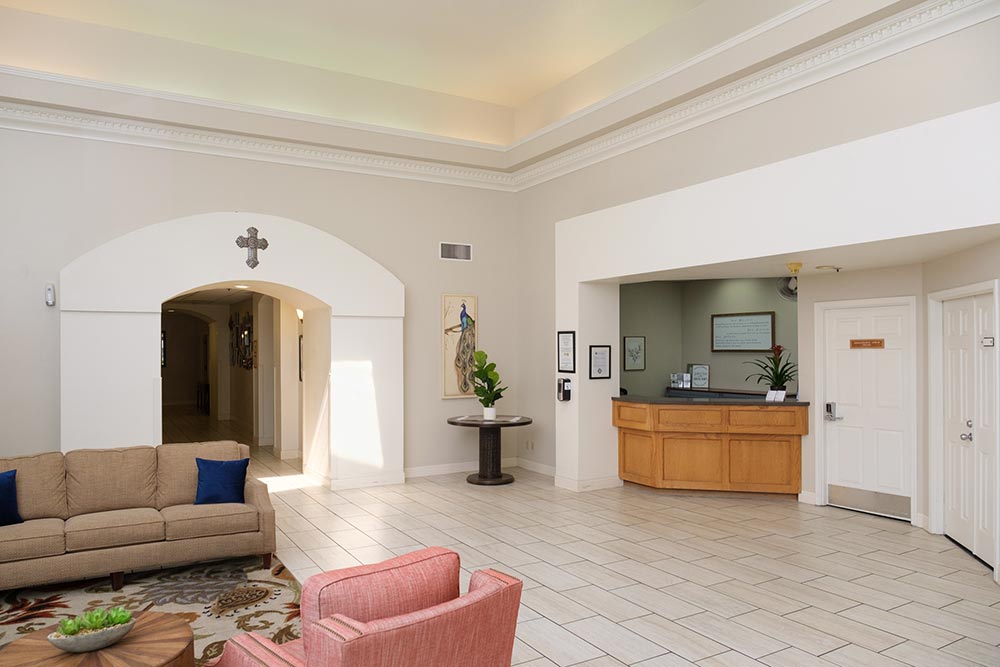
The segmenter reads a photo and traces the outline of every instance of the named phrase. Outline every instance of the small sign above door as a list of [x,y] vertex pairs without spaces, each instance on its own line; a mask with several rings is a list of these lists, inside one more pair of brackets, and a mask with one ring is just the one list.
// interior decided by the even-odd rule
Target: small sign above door
[[850,349],[885,349],[885,339],[880,338],[878,339],[850,339]]

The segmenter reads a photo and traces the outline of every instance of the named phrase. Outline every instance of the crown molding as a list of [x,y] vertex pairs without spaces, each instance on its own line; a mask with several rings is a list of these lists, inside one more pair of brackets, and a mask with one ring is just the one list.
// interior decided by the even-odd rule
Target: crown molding
[[469,165],[459,165],[407,157],[383,155],[328,146],[279,140],[30,104],[0,100],[0,128],[341,171],[511,192],[523,190],[766,102],[976,24],[1000,16],[1000,0],[932,0],[815,49],[665,111],[610,132],[598,138],[512,172]]
[[522,190],[584,168],[829,79],[963,29],[1000,16],[1000,0],[932,0],[764,70],[707,93],[687,102],[515,171],[517,189]]

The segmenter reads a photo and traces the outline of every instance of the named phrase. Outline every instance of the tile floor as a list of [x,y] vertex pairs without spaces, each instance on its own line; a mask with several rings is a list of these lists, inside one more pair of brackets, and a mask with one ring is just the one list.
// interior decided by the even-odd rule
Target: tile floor
[[511,470],[518,480],[507,487],[479,487],[466,484],[464,474],[414,479],[403,485],[337,492],[309,485],[293,462],[281,462],[264,449],[254,449],[251,473],[269,483],[277,516],[279,558],[302,580],[321,570],[374,562],[429,545],[447,546],[462,554],[464,587],[472,570],[489,566],[523,578],[525,585],[512,664],[522,667],[640,665],[644,667],[742,667],[760,665],[779,667],[1000,666],[1000,591],[987,568],[947,540],[900,522],[828,507],[814,507],[776,496],[654,491],[635,486],[579,494],[555,488],[551,478],[520,469]]

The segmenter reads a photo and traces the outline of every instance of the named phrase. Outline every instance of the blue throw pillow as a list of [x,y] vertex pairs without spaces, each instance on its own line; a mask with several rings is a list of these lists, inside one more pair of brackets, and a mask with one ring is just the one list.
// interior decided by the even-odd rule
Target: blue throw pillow
[[18,511],[16,489],[16,469],[11,471],[0,473],[0,526],[24,523]]
[[247,470],[249,459],[230,460],[224,461],[196,458],[198,469],[198,483],[195,504],[244,503],[244,490]]

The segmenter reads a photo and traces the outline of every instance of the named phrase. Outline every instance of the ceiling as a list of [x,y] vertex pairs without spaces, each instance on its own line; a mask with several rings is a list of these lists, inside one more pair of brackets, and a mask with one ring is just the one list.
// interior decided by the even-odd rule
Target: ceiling
[[805,275],[832,272],[832,269],[817,269],[823,265],[841,267],[844,272],[904,266],[922,263],[950,255],[987,242],[1000,238],[1000,225],[987,225],[978,227],[850,245],[709,265],[683,268],[655,273],[632,276],[620,282],[632,283],[659,280],[688,280],[777,277],[788,275],[787,262],[803,262],[801,273]]
[[237,303],[251,298],[254,292],[247,289],[225,288],[203,290],[184,294],[164,303],[164,309],[180,304],[223,305]]
[[628,45],[706,0],[379,0],[169,0],[0,0],[1,6],[192,43],[391,82],[512,107],[521,104]]

